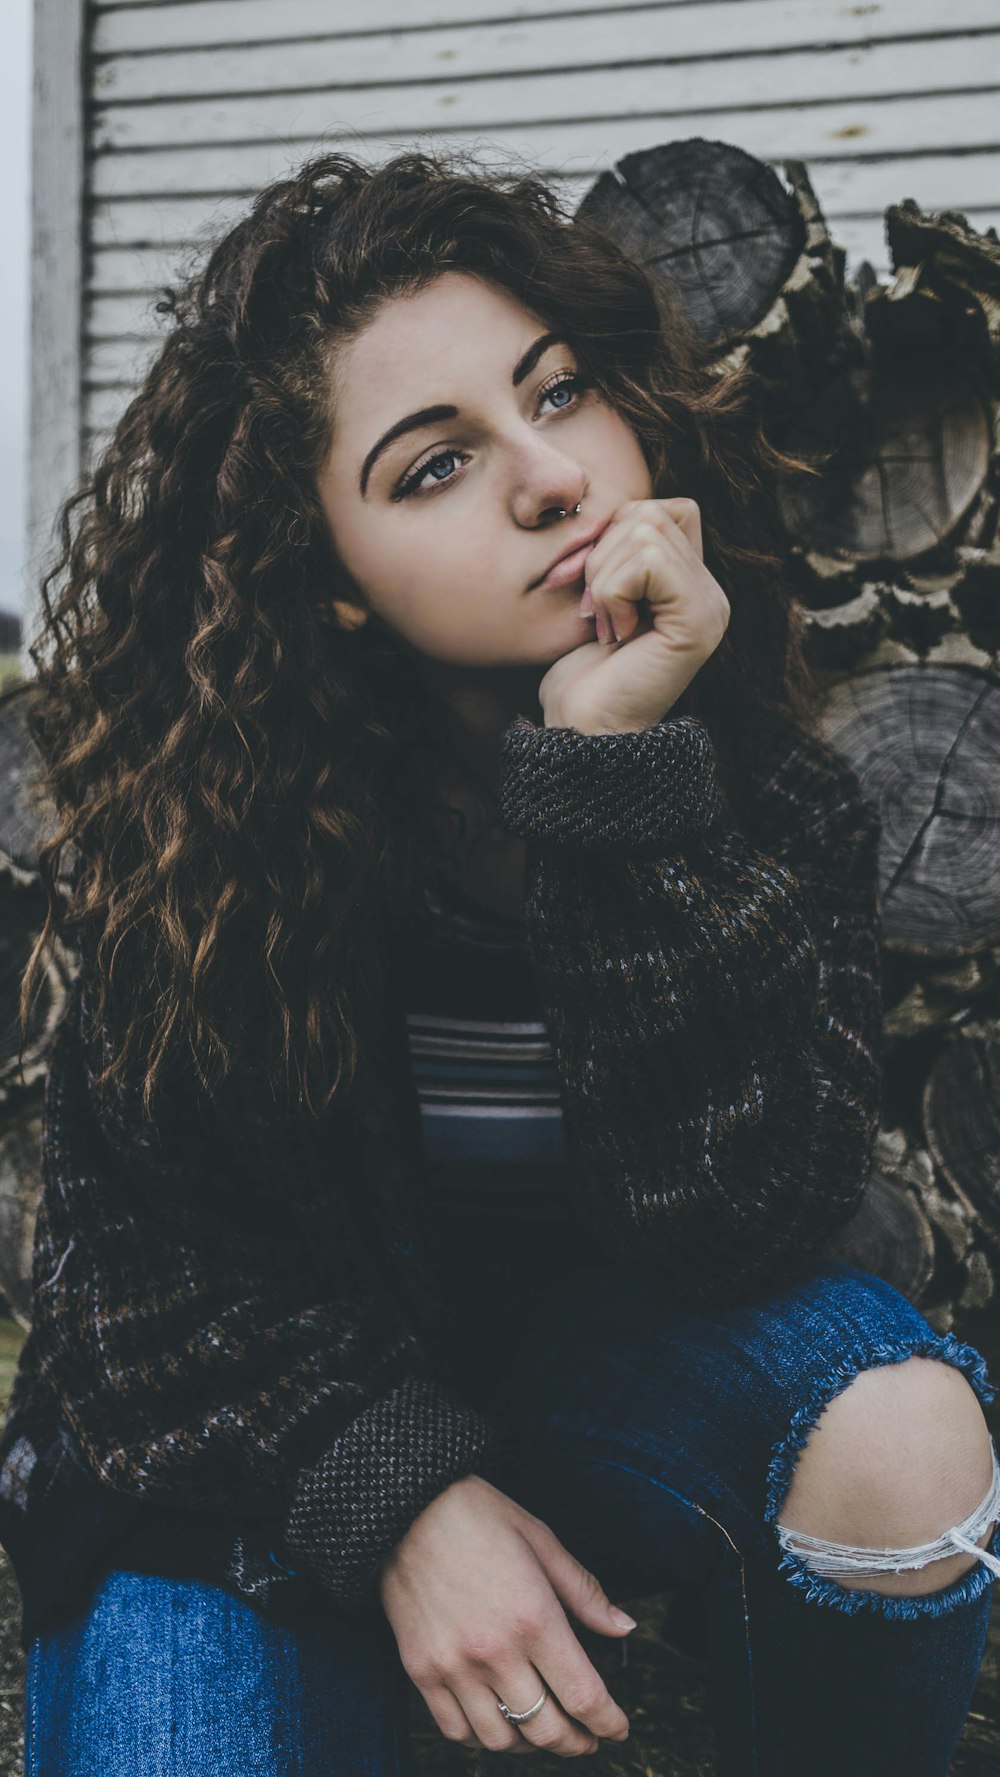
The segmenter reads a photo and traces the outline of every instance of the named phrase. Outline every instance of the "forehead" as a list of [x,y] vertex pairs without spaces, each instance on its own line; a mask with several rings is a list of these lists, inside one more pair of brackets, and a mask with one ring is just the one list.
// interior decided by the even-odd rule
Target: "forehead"
[[345,348],[340,357],[340,387],[343,394],[363,376],[389,370],[422,373],[437,351],[447,352],[453,361],[467,348],[471,354],[510,350],[510,342],[525,339],[543,325],[540,317],[514,295],[469,272],[446,271],[420,291],[388,297],[368,324]]

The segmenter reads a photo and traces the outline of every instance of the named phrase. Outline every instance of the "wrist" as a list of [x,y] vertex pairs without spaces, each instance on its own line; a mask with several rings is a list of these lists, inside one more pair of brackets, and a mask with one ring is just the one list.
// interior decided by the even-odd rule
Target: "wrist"
[[563,720],[555,713],[545,716],[544,727],[549,728],[563,728],[585,736],[608,734],[639,733],[656,726],[669,712],[669,708],[652,723],[613,723],[608,721],[579,723]]
[[[723,807],[713,745],[707,726],[696,718],[670,715],[644,730],[601,731],[590,735],[548,722],[541,728],[517,718],[503,734],[499,818],[507,833],[568,846],[574,852],[631,853],[637,856],[661,855],[665,846],[701,835],[718,817]],[[474,1458],[483,1466],[481,1451]]]

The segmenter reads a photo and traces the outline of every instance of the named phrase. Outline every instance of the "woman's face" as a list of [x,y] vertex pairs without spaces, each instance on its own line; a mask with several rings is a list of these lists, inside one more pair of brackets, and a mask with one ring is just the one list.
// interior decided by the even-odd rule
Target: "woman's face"
[[[594,623],[578,615],[584,580],[559,588],[534,586],[574,537],[587,538],[625,500],[653,496],[648,467],[633,429],[594,389],[576,387],[577,358],[567,343],[550,342],[536,357],[533,347],[549,326],[510,295],[466,272],[447,271],[419,294],[389,299],[366,329],[341,351],[332,371],[335,433],[317,484],[336,554],[366,603],[422,655],[457,668],[544,667],[594,636]],[[423,410],[445,404],[456,412],[399,426]]]

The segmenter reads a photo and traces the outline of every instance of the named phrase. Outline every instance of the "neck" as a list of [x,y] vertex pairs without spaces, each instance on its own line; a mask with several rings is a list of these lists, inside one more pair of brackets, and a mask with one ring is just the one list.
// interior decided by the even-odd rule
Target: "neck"
[[501,736],[517,715],[522,714],[541,727],[545,721],[537,693],[539,682],[546,669],[534,667],[504,667],[473,672],[444,663],[424,660],[423,668],[435,693],[446,703],[454,734],[454,755],[458,779],[467,783],[470,778],[493,803],[498,796],[501,782]]

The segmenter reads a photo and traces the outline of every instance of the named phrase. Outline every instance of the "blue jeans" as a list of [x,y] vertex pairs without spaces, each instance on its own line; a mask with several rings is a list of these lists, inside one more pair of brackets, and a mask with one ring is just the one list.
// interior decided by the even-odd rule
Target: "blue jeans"
[[[863,1369],[920,1353],[957,1365],[985,1404],[994,1396],[982,1355],[950,1334],[939,1334],[898,1291],[866,1272],[831,1260],[806,1280],[749,1307],[699,1314],[661,1303],[654,1285],[622,1267],[581,1267],[556,1282],[519,1333],[496,1326],[468,1346],[468,1384],[505,1428],[505,1490],[544,1520],[618,1603],[677,1586],[701,1627],[721,1777],[945,1777],[967,1717],[984,1653],[995,1573],[980,1560],[947,1588],[905,1596],[845,1587],[778,1542],[776,1523],[799,1454],[824,1405]],[[249,1777],[348,1777],[414,1773],[406,1725],[412,1689],[386,1618],[364,1629],[331,1609],[301,1623],[275,1622],[212,1584],[114,1570],[104,1576],[80,1617],[36,1637],[28,1650],[25,1777]],[[591,1655],[598,1637],[573,1626]],[[1000,1527],[986,1546],[1000,1555]]]

